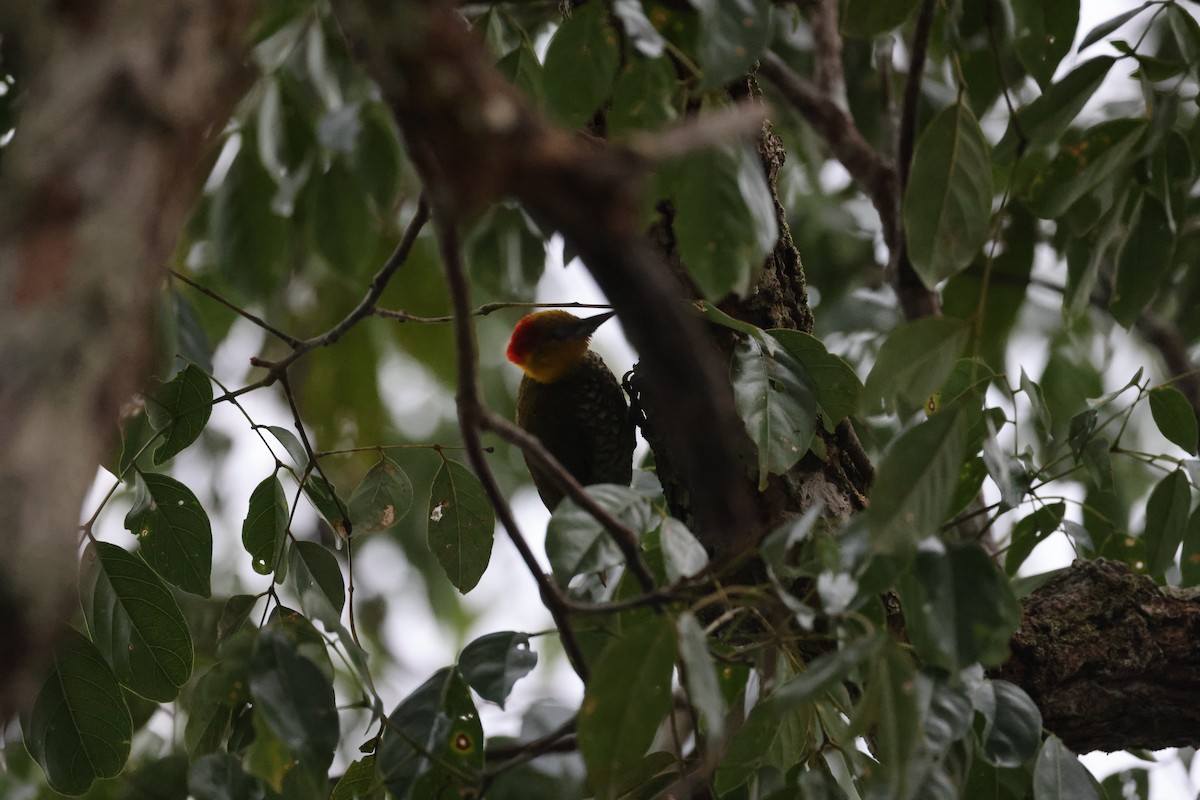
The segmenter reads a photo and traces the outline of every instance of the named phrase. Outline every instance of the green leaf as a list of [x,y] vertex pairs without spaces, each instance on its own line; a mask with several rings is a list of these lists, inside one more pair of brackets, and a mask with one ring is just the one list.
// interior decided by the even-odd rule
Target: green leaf
[[551,112],[562,121],[567,128],[574,130],[584,126],[609,96],[619,63],[620,53],[617,33],[608,22],[608,11],[603,3],[576,6],[569,19],[561,24],[551,39],[546,53],[543,73],[547,104]]
[[818,402],[825,418],[826,428],[830,430],[843,419],[857,413],[861,400],[863,385],[854,370],[840,357],[829,352],[820,339],[801,331],[780,329],[772,329],[766,332],[778,342],[801,363],[816,387]]
[[96,779],[115,776],[122,770],[129,755],[133,728],[130,713],[115,677],[94,645],[73,628],[67,628],[60,639],[50,672],[36,697],[28,724],[23,725],[26,749],[42,768],[51,787],[62,793],[76,795],[85,793]]
[[1040,386],[1029,378],[1022,366],[1020,381],[1021,391],[1025,393],[1030,402],[1034,425],[1036,431],[1043,441],[1050,441],[1052,429],[1053,431],[1050,413]]
[[378,238],[363,187],[340,157],[334,159],[327,172],[317,178],[313,213],[312,228],[316,249],[337,273],[351,276],[365,274],[372,266],[371,260],[375,251]]
[[212,239],[214,260],[223,278],[250,297],[264,297],[273,291],[281,280],[288,255],[288,222],[273,211],[271,205],[277,186],[259,161],[253,149],[244,141],[212,200],[209,216],[209,228]]
[[316,542],[296,541],[289,552],[290,566],[289,573],[302,607],[308,616],[322,622],[330,632],[338,627],[346,597],[345,583],[337,558],[330,550]]
[[259,598],[257,595],[237,594],[228,598],[223,606],[217,630],[217,643],[221,644],[232,635],[238,631],[249,616]]
[[1109,306],[1115,320],[1125,328],[1130,328],[1157,293],[1173,263],[1175,237],[1166,209],[1160,201],[1151,194],[1146,194],[1142,198],[1138,211],[1117,259],[1117,271]]
[[229,647],[222,650],[221,659],[196,682],[189,699],[184,739],[189,755],[194,759],[206,754],[219,751],[227,740],[234,713],[251,700],[247,686],[249,661],[249,636],[245,636],[231,652]]
[[151,473],[139,473],[142,482],[134,505],[125,518],[125,527],[138,538],[141,555],[163,578],[187,592],[209,598],[212,558],[212,534],[209,519],[195,496],[187,487],[169,476]]
[[[566,498],[552,514],[546,533],[546,552],[556,581],[564,587],[575,575],[600,571],[624,562],[624,556],[606,529],[587,512],[578,507],[571,498]],[[653,512],[649,501],[631,488],[612,484],[601,484],[585,487],[585,491],[604,508],[638,534],[644,534],[651,527]]]
[[546,103],[543,68],[529,41],[523,40],[518,46],[508,53],[498,62],[497,67],[511,83],[526,94],[536,107],[544,110]]
[[443,668],[399,704],[388,718],[376,756],[379,770],[390,793],[397,800],[422,800],[428,797],[469,796],[475,792],[456,791],[446,783],[456,784],[459,789],[469,789],[484,766],[483,731],[467,685],[455,668]]
[[379,215],[385,218],[395,205],[401,181],[401,151],[394,121],[386,107],[376,103],[364,107],[360,113],[361,129],[359,133],[357,147],[351,152],[355,175],[361,187],[372,200]]
[[578,718],[578,747],[588,769],[589,784],[599,798],[614,798],[616,781],[642,759],[658,727],[671,708],[671,676],[676,654],[676,632],[672,620],[666,616],[656,616],[629,630],[606,647],[593,667]]
[[377,772],[376,756],[372,754],[356,760],[349,765],[333,789],[330,800],[384,800],[384,789]]
[[765,489],[769,474],[784,474],[807,452],[814,433],[817,403],[817,389],[803,365],[785,349],[774,345],[773,340],[748,337],[737,341],[731,364],[731,381],[733,386],[735,406],[758,452],[759,489]]
[[1146,121],[1137,119],[1116,119],[1103,122],[1090,128],[1076,141],[1064,143],[1059,153],[1047,167],[1039,171],[1029,184],[1024,197],[1025,205],[1038,217],[1049,219],[1061,217],[1072,205],[1104,180],[1110,178],[1131,163],[1135,148],[1147,126]]
[[1090,774],[1073,753],[1065,747],[1058,737],[1051,734],[1043,745],[1035,766],[1033,778],[1033,800],[1099,800]]
[[922,733],[933,755],[944,755],[951,745],[972,729],[973,711],[967,691],[960,687],[953,687],[919,673],[916,677],[922,711]]
[[538,659],[537,653],[529,646],[530,634],[506,631],[486,635],[475,640],[464,648],[458,659],[458,668],[466,682],[484,699],[503,707],[516,681],[528,674],[536,666]]
[[999,665],[1009,657],[1008,642],[1021,620],[1021,608],[1006,579],[986,552],[975,542],[942,544],[938,539],[932,539],[918,551],[913,574],[901,576],[898,586],[911,642],[924,663],[940,666],[953,673],[979,661],[987,667]]
[[468,238],[465,247],[466,260],[472,278],[482,287],[499,295],[515,295],[532,297],[545,265],[545,242],[540,234],[536,231],[520,208],[506,204],[496,204],[480,219]]
[[1183,470],[1177,469],[1159,482],[1152,491],[1146,505],[1145,530],[1142,537],[1145,542],[1148,562],[1147,571],[1153,575],[1161,574],[1173,561],[1188,525],[1188,515],[1191,505],[1191,492],[1190,485]]
[[1009,575],[1015,575],[1017,570],[1037,545],[1060,527],[1063,523],[1066,507],[1065,503],[1057,502],[1040,508],[1032,514],[1019,521],[1014,527],[1011,536],[1011,543],[1005,558],[1005,568]]
[[782,715],[814,701],[821,695],[846,680],[852,670],[865,660],[873,657],[884,642],[884,637],[876,635],[853,640],[843,645],[839,650],[825,654],[809,662],[801,673],[788,681],[774,691],[764,703],[775,715]]
[[930,317],[905,324],[895,329],[881,347],[874,366],[868,376],[863,393],[863,408],[870,413],[896,396],[912,406],[924,406],[928,398],[941,387],[953,369],[969,333],[968,325],[960,320],[942,317]]
[[[1060,80],[1052,84],[1035,100],[1018,110],[1006,133],[996,147],[995,156],[998,162],[1008,164],[1015,156],[1019,139],[1023,136],[1031,147],[1041,147],[1058,142],[1078,117],[1079,113],[1104,80],[1116,60],[1109,55],[1091,59],[1078,66]],[[1032,0],[1034,7],[1040,10],[1047,7]]]
[[871,504],[864,518],[872,532],[874,547],[881,552],[907,549],[928,536],[936,534],[948,513],[957,483],[958,474],[966,455],[967,416],[959,407],[939,413],[897,437],[883,458],[870,494]]
[[813,709],[805,707],[793,709],[781,714],[776,712],[769,703],[760,703],[752,708],[744,723],[732,736],[716,775],[714,787],[719,796],[726,797],[749,780],[764,767],[772,767],[782,773],[786,772],[810,752],[814,719]]
[[191,674],[193,662],[192,640],[182,612],[167,587],[141,559],[112,544],[97,542],[86,548],[82,561],[79,590],[81,603],[92,639],[123,685],[147,699],[162,702],[174,700]]
[[1145,2],[1139,7],[1115,16],[1093,28],[1080,42],[1078,50],[1081,51],[1101,40],[1115,31],[1146,9],[1154,5],[1154,2]]
[[989,145],[977,121],[965,102],[943,109],[929,124],[918,140],[903,205],[903,218],[908,252],[914,268],[925,284],[930,288],[967,267],[980,250],[991,214],[993,192]]
[[971,701],[976,710],[984,716],[985,724],[979,736],[980,753],[985,761],[995,767],[1012,768],[1021,766],[1036,753],[1041,742],[1042,717],[1038,708],[1024,691],[1015,685],[1003,680],[984,680],[972,690]]
[[916,771],[919,760],[913,759],[914,750],[920,740],[920,723],[915,670],[911,654],[890,640],[871,661],[864,692],[856,708],[851,731],[862,734],[870,731],[874,739],[880,767],[880,782],[889,789],[893,796],[901,796],[908,783],[909,773]]
[[213,394],[209,378],[197,366],[189,365],[170,381],[159,388],[147,401],[147,415],[153,427],[163,435],[163,440],[154,452],[154,465],[160,465],[184,449],[197,439],[208,421],[211,413]]
[[300,652],[292,638],[283,630],[273,625],[260,630],[255,640],[248,687],[254,704],[254,712],[287,748],[291,755],[306,766],[328,769],[339,740],[339,723],[332,684],[317,666]]
[[676,623],[681,670],[681,681],[686,690],[688,700],[698,717],[707,737],[712,741],[719,741],[723,738],[726,707],[721,691],[714,662],[708,648],[707,636],[694,615],[689,612],[682,612]]
[[482,576],[489,562],[493,543],[495,522],[493,510],[477,478],[468,468],[453,460],[444,460],[433,480],[429,501],[428,546],[452,584],[464,594],[473,589]]
[[355,533],[382,531],[391,527],[403,518],[411,507],[413,498],[413,488],[407,475],[399,465],[384,455],[369,470],[351,496],[348,505],[351,522]]
[[1079,0],[1066,0],[1054,3],[1042,3],[1037,0],[1018,0],[1012,4],[1015,21],[1015,39],[1013,46],[1019,60],[1041,87],[1046,88],[1061,60],[1069,51],[1078,25],[1080,11]]
[[250,555],[253,568],[259,574],[269,574],[281,567],[286,541],[288,518],[287,502],[282,485],[276,476],[272,475],[260,482],[251,494],[247,515],[243,523],[242,532],[243,546]]
[[293,461],[295,468],[302,472],[307,467],[309,460],[307,453],[301,442],[291,430],[277,426],[266,426],[267,430],[279,441]]
[[715,301],[731,293],[743,296],[753,287],[766,255],[773,249],[779,234],[775,211],[758,156],[748,147],[726,146],[697,152],[669,167],[667,184],[675,203],[674,223],[680,257],[703,296]]
[[844,11],[840,14],[839,21],[841,31],[847,36],[867,38],[890,31],[901,25],[917,5],[918,0],[847,0],[844,5]]
[[672,517],[665,517],[659,527],[660,536],[659,540],[663,555],[664,566],[668,581],[672,583],[697,575],[708,566],[708,555],[706,550],[684,523]]
[[700,87],[701,91],[718,88],[744,75],[765,49],[770,38],[771,7],[768,0],[689,0],[700,16],[700,31],[697,46],[699,63],[703,71]]
[[615,84],[608,119],[608,129],[610,136],[617,136],[622,133],[639,130],[656,131],[678,116],[674,103],[678,80],[668,59],[656,59],[634,58],[621,72]]
[[1171,386],[1159,386],[1150,390],[1149,399],[1152,416],[1160,432],[1170,441],[1194,456],[1197,451],[1198,430],[1196,413],[1187,399],[1178,389]]

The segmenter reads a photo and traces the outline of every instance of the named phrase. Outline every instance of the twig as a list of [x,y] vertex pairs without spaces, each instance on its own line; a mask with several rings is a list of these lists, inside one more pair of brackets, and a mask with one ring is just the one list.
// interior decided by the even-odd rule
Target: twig
[[187,276],[169,267],[167,271],[171,276],[228,308],[257,326],[280,339],[290,346],[295,347],[300,344],[300,340],[285,333],[274,327],[259,317],[247,311],[218,293],[198,283]]
[[848,108],[842,58],[842,38],[839,30],[838,5],[837,0],[815,0],[810,9],[810,24],[814,41],[814,81],[821,92],[840,108]]
[[529,742],[500,747],[489,747],[485,753],[487,760],[498,760],[504,762],[488,770],[485,775],[485,781],[492,779],[541,755],[552,752],[569,752],[576,749],[574,735],[577,725],[576,719],[572,718],[547,734]]
[[635,135],[628,142],[629,149],[650,161],[660,161],[679,157],[733,141],[751,139],[759,134],[764,120],[769,110],[765,103],[758,101],[743,101],[718,111],[687,117],[678,123],[656,132]]
[[457,402],[460,428],[467,457],[500,521],[538,586],[541,598],[559,631],[560,638],[572,664],[580,678],[586,683],[589,676],[587,663],[569,622],[566,605],[558,588],[541,569],[487,463],[480,437],[481,424],[486,414],[476,368],[477,354],[470,314],[469,285],[462,262],[458,238],[452,220],[439,208],[434,216],[434,224],[453,309],[455,313],[454,326],[457,356],[458,386]]
[[[468,314],[472,316],[486,316],[498,310],[514,308],[602,308],[607,309],[612,307],[608,304],[581,303],[577,302],[554,303],[501,302],[492,302],[480,306]],[[392,319],[399,322],[412,322],[432,324],[449,323],[454,321],[454,315],[431,317],[417,316],[401,310],[394,310],[375,308],[372,313],[382,318]]]
[[636,533],[597,502],[545,447],[539,439],[496,413],[484,413],[480,421],[481,426],[493,431],[534,459],[579,507],[591,514],[609,534],[622,552],[629,568],[645,592],[653,592],[657,586],[655,580],[644,560]]

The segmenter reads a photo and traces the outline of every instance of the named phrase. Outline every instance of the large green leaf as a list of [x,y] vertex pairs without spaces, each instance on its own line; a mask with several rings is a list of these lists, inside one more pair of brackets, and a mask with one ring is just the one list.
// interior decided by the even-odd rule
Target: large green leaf
[[932,539],[917,552],[913,574],[902,576],[898,585],[911,642],[924,663],[940,666],[953,673],[979,661],[987,666],[997,666],[1009,657],[1008,642],[1021,620],[1021,608],[1006,579],[985,551],[975,543],[941,544],[940,540]]
[[193,660],[192,640],[182,612],[168,588],[141,559],[112,544],[97,542],[88,547],[83,556],[80,579],[80,599],[92,639],[123,685],[147,699],[162,702],[172,701],[191,675]]
[[579,749],[588,768],[589,783],[598,798],[615,798],[615,786],[625,772],[641,760],[654,737],[654,733],[671,708],[671,677],[677,649],[675,626],[670,618],[664,615],[654,617],[629,630],[607,646],[593,667],[578,718],[578,737]]
[[[624,562],[624,557],[611,535],[591,514],[580,508],[568,497],[555,511],[549,523],[546,534],[546,552],[556,581],[564,586],[576,575],[603,570]],[[645,534],[652,525],[652,507],[644,496],[630,488],[613,484],[600,484],[584,488],[586,492],[598,503],[637,534]]]
[[159,388],[147,401],[147,414],[151,423],[163,436],[163,440],[154,453],[154,464],[160,465],[184,449],[198,438],[211,414],[213,394],[210,379],[195,365],[188,365],[170,381]]
[[669,168],[668,188],[675,202],[674,224],[680,257],[703,296],[715,301],[731,293],[744,295],[753,287],[765,257],[774,247],[778,234],[775,211],[758,156],[748,147],[726,146],[694,153]]
[[551,39],[545,55],[544,84],[548,109],[570,129],[577,129],[585,125],[610,94],[620,58],[617,32],[608,22],[608,11],[603,3],[590,3],[575,8],[569,19],[562,23]]
[[1196,413],[1187,398],[1177,389],[1172,386],[1158,386],[1149,391],[1149,402],[1153,419],[1160,432],[1170,441],[1193,455],[1197,452],[1198,429]]
[[823,413],[825,425],[830,431],[841,420],[858,412],[863,389],[862,383],[853,369],[840,357],[829,352],[821,340],[807,333],[795,330],[772,329],[767,332],[801,363],[816,387],[818,402]]
[[85,793],[97,778],[113,777],[121,771],[129,755],[133,729],[131,717],[116,678],[94,645],[73,628],[66,628],[58,645],[51,670],[35,699],[28,723],[23,726],[26,748],[42,768],[51,787],[60,792],[75,795]]
[[1144,194],[1117,261],[1117,272],[1109,305],[1113,317],[1125,328],[1130,328],[1158,292],[1173,263],[1172,258],[1175,245],[1175,236],[1164,204],[1150,194]]
[[436,673],[397,706],[387,720],[376,755],[379,772],[391,795],[398,800],[423,800],[428,797],[462,796],[462,790],[472,787],[476,776],[484,766],[483,731],[467,685],[455,668],[444,668]]
[[700,30],[698,44],[698,56],[703,73],[700,89],[712,89],[722,86],[746,73],[766,47],[770,37],[771,7],[768,0],[689,0],[700,16]]
[[209,225],[216,264],[222,276],[231,284],[252,297],[260,297],[276,288],[282,276],[287,257],[288,222],[273,211],[272,200],[276,191],[276,185],[259,161],[254,150],[244,141],[210,205]]
[[261,630],[255,640],[249,680],[249,686],[255,713],[286,747],[291,755],[308,767],[328,769],[339,740],[339,723],[332,684],[319,667],[302,654],[293,638],[283,629],[272,625]]
[[479,582],[489,562],[493,543],[495,522],[493,510],[479,481],[469,469],[454,460],[444,460],[434,478],[429,499],[428,545],[452,584],[462,593],[468,592]]
[[265,575],[282,568],[288,520],[287,502],[282,485],[275,475],[261,481],[251,494],[247,515],[243,523],[242,532],[243,546],[250,555],[253,568],[257,573]]
[[990,147],[977,121],[965,103],[958,103],[943,110],[930,122],[917,143],[903,205],[903,217],[907,248],[914,269],[930,289],[969,265],[982,245],[990,217],[993,197]]
[[138,538],[142,557],[166,580],[187,592],[204,597],[210,596],[210,584],[213,539],[209,519],[195,495],[180,482],[166,475],[150,473],[138,473],[142,482],[134,505],[125,518],[125,527]]
[[383,456],[370,469],[351,495],[348,505],[351,522],[355,533],[374,532],[389,529],[406,515],[412,504],[413,490],[410,480],[402,468],[390,458]]
[[1023,199],[1027,207],[1037,216],[1048,219],[1059,218],[1077,201],[1103,181],[1131,163],[1135,147],[1144,134],[1147,122],[1137,119],[1117,119],[1100,123],[1087,130],[1080,139],[1064,143],[1055,159],[1032,179]]
[[328,630],[335,630],[339,623],[346,598],[345,582],[336,556],[327,548],[316,542],[300,541],[294,543],[289,554],[289,576],[304,611],[312,618],[323,622]]
[[1145,543],[1148,562],[1147,571],[1151,574],[1159,574],[1173,562],[1188,525],[1188,515],[1191,505],[1191,488],[1185,473],[1177,469],[1161,480],[1152,491],[1146,505],[1145,531],[1142,537]]
[[[1023,136],[1030,146],[1038,147],[1056,143],[1077,119],[1080,111],[1104,80],[1116,59],[1109,55],[1091,59],[1078,66],[1065,76],[1045,89],[1042,95],[1018,111],[995,150],[995,156],[998,161],[1006,163],[1016,156],[1019,141]],[[1046,6],[1033,0],[1026,0],[1033,13],[1038,14]]]
[[312,227],[317,252],[327,261],[334,271],[346,275],[360,275],[371,269],[378,238],[364,188],[340,157],[333,160],[327,171],[316,180]]
[[485,635],[473,641],[464,648],[458,659],[458,669],[468,684],[484,699],[503,707],[516,681],[528,674],[537,665],[538,655],[529,645],[530,634],[507,631]]
[[867,378],[863,393],[863,408],[869,413],[874,413],[882,403],[890,404],[893,398],[899,398],[913,406],[924,406],[931,395],[940,389],[954,367],[970,330],[965,322],[944,317],[930,317],[897,327],[880,348],[875,364]]
[[1033,800],[1100,800],[1095,788],[1093,780],[1086,768],[1081,764],[1076,755],[1066,748],[1058,737],[1052,734],[1044,742],[1036,763],[1033,779]]
[[965,458],[967,428],[965,412],[957,408],[941,412],[898,436],[883,458],[870,494],[871,506],[864,515],[871,530],[875,548],[881,551],[906,550],[928,536],[937,534],[949,510],[956,486],[959,472]]
[[1011,683],[1001,680],[985,680],[972,689],[971,703],[984,720],[984,727],[979,733],[980,754],[986,762],[996,767],[1009,768],[1021,766],[1036,753],[1041,741],[1042,718],[1038,707],[1022,689]]
[[1079,0],[1064,0],[1052,3],[1044,3],[1039,0],[1016,0],[1012,7],[1015,20],[1016,34],[1013,44],[1017,55],[1022,64],[1043,88],[1048,84],[1061,60],[1070,50],[1079,19],[1080,11]]
[[752,336],[739,340],[732,355],[731,372],[735,406],[758,452],[759,489],[765,488],[769,474],[784,474],[806,453],[813,436],[818,402],[816,386],[801,362],[772,340]]
[[347,768],[333,789],[330,800],[384,800],[384,790],[379,780],[376,762],[376,756],[372,754],[352,762]]

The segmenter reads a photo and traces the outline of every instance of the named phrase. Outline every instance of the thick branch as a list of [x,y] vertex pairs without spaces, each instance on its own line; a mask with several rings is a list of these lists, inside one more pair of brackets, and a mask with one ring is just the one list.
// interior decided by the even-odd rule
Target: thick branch
[[201,186],[210,137],[219,132],[250,81],[245,41],[255,4],[252,0],[125,0],[121,2],[21,4],[18,14],[0,13],[0,22],[16,21],[20,28],[7,31],[31,59],[20,71],[24,105],[12,145],[5,154],[0,191],[0,366],[0,504],[5,510],[0,547],[0,720],[17,704],[33,700],[31,682],[71,611],[80,505],[115,432],[119,408],[144,381],[150,368],[151,326],[163,269]]
[[1134,575],[1124,563],[1099,559],[1078,562],[1046,583],[1025,601],[1025,616],[1012,642],[1012,655],[998,675],[1021,686],[1041,709],[1045,726],[1077,753],[1135,748],[1153,749],[1200,745],[1200,589],[1180,590],[1157,586],[1149,577]]
[[341,24],[396,115],[413,158],[433,195],[435,206],[470,212],[506,195],[514,195],[538,218],[561,233],[581,256],[618,313],[632,344],[639,352],[646,377],[644,388],[678,410],[663,438],[685,470],[682,479],[692,488],[699,534],[711,548],[725,552],[742,550],[756,540],[752,497],[732,454],[742,431],[720,360],[702,334],[700,322],[676,301],[684,294],[651,244],[640,234],[637,189],[646,164],[632,152],[585,142],[547,124],[487,60],[479,42],[464,26],[451,3],[413,1],[390,4],[347,3],[338,10]]

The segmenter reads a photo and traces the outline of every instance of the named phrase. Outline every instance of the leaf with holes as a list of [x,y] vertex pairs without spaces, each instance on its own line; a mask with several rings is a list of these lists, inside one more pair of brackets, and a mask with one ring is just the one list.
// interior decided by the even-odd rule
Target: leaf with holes
[[391,527],[402,519],[411,507],[413,496],[413,488],[407,475],[399,465],[390,458],[383,457],[371,467],[351,496],[349,502],[350,519],[355,533],[383,531]]
[[530,635],[525,633],[506,631],[486,635],[473,641],[464,648],[458,659],[458,668],[466,682],[484,699],[503,707],[516,681],[528,674],[537,665],[538,655],[529,645]]
[[489,562],[494,538],[494,512],[479,481],[469,469],[454,460],[444,460],[434,478],[428,505],[429,511],[427,540],[429,549],[433,553],[452,584],[464,595],[477,585]]
[[248,511],[242,527],[243,546],[250,555],[253,568],[259,574],[269,574],[282,566],[288,519],[287,503],[283,488],[277,477],[273,475],[261,481],[251,494]]
[[138,538],[142,557],[166,580],[187,592],[209,598],[212,560],[212,532],[208,517],[195,495],[182,483],[166,475],[150,473],[139,473],[141,482],[134,505],[125,518],[125,527]]

